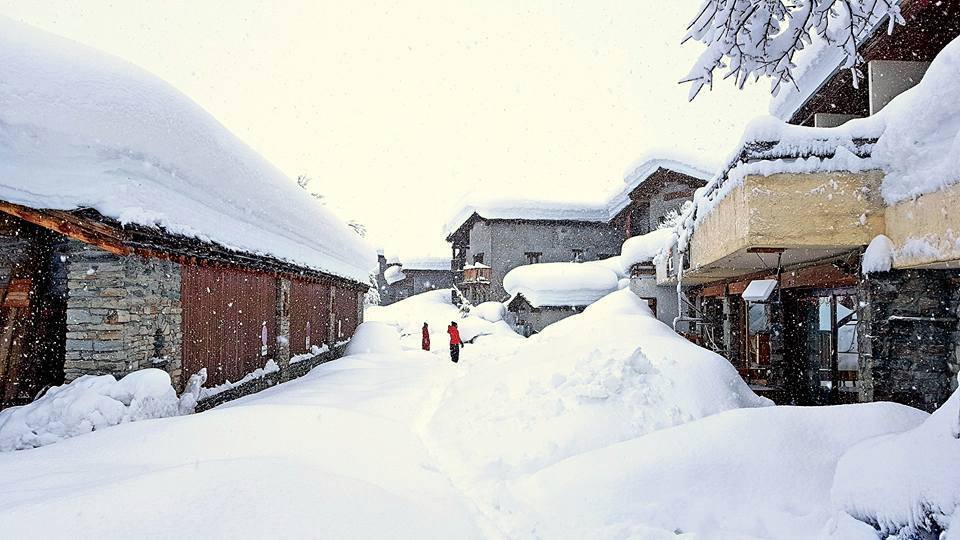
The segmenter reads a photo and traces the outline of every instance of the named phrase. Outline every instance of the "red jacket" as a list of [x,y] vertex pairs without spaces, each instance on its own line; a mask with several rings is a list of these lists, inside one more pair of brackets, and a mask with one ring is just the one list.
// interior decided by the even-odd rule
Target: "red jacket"
[[425,325],[422,329],[422,349],[426,351],[430,351],[430,337],[428,328]]
[[450,337],[450,345],[458,345],[462,344],[459,332],[457,327],[450,325],[447,330]]

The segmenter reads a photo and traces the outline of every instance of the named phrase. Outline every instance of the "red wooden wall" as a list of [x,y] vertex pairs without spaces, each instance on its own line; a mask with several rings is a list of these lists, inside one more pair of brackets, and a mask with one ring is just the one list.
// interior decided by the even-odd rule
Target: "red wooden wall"
[[330,344],[328,332],[330,323],[329,311],[331,288],[330,284],[293,280],[291,284],[290,305],[290,349],[291,355],[302,354],[309,351],[306,340],[309,326],[310,345],[320,346],[325,343]]
[[[263,366],[268,358],[273,358],[276,350],[276,278],[270,275],[243,271],[224,267],[183,265],[181,277],[181,294],[183,313],[183,367],[185,376],[195,373],[202,367],[206,367],[208,376],[207,387],[229,381],[236,381],[255,369]],[[263,356],[261,335],[265,324],[267,351]]]

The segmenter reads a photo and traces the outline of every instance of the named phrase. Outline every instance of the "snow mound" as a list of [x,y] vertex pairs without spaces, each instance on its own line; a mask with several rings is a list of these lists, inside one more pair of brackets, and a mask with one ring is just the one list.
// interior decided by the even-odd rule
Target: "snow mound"
[[445,463],[463,482],[495,491],[501,479],[528,474],[569,457],[732,408],[764,406],[772,403],[753,394],[726,360],[685,340],[653,317],[645,303],[626,289],[609,295],[584,311],[547,327],[542,332],[503,351],[480,358],[469,357],[457,369],[468,370],[464,377],[451,382],[428,428]]
[[501,302],[485,302],[473,307],[470,311],[470,315],[476,316],[486,321],[493,323],[503,320],[506,312],[505,307]]
[[391,285],[400,281],[401,281],[407,278],[402,270],[402,266],[394,265],[387,268],[384,272],[384,278],[387,283]]
[[542,263],[522,266],[513,269],[504,277],[503,284],[505,290],[512,296],[522,294],[533,307],[554,306],[586,306],[612,292],[617,290],[619,277],[615,272],[602,266],[579,263]]
[[960,39],[955,39],[937,55],[919,83],[895,98],[877,114],[885,124],[885,128],[873,151],[873,158],[884,164],[887,174],[881,186],[881,192],[887,203],[891,204],[923,194],[936,191],[960,181],[960,100],[957,95],[960,84]]
[[840,460],[836,469],[831,499],[837,508],[862,521],[878,527],[882,533],[903,538],[921,537],[920,531],[960,529],[960,459],[960,391],[956,391],[951,398],[920,425],[909,431],[865,441],[849,450]]
[[620,263],[622,267],[622,274],[629,275],[632,267],[637,264],[651,262],[659,253],[670,245],[674,238],[674,231],[671,227],[656,230],[646,234],[633,237],[626,240],[623,244],[621,250]]
[[401,352],[399,335],[396,328],[382,322],[368,322],[361,323],[346,348],[345,355],[351,355],[369,353],[379,353],[388,354]]
[[94,376],[84,375],[65,385],[50,388],[41,398],[29,404],[0,411],[0,451],[20,450],[44,446],[71,437],[123,423],[147,419],[180,415],[179,401],[168,374],[160,369],[149,368],[130,373],[118,381],[111,375]]
[[862,263],[862,273],[866,275],[873,272],[886,272],[890,270],[893,264],[894,258],[894,246],[892,241],[885,235],[880,234],[873,238],[864,252]]
[[[807,538],[831,519],[829,496],[835,463],[848,448],[865,439],[909,429],[924,421],[925,413],[892,402],[830,407],[770,407],[732,410],[572,457],[517,482],[513,492],[517,499],[511,511],[536,517],[534,525],[543,538],[619,538],[638,524],[713,538]],[[862,532],[873,533],[872,529],[860,523]],[[845,531],[856,530],[856,524],[846,524]],[[851,539],[850,532],[836,538]]]
[[60,38],[0,17],[0,142],[0,199],[34,208],[67,210],[91,208],[122,223],[153,227],[252,254],[266,255],[364,283],[375,264],[374,251],[361,238],[286,176],[232,134],[194,102],[158,78],[133,65],[74,42]]

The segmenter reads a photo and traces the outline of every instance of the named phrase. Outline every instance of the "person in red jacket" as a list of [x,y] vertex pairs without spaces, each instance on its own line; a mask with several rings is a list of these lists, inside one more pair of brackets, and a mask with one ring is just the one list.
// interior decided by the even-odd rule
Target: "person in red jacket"
[[451,322],[451,323],[447,330],[450,337],[450,353],[451,359],[454,363],[458,363],[460,349],[463,345],[457,326],[457,322]]
[[428,325],[425,321],[422,328],[422,348],[425,352],[430,350],[430,337]]

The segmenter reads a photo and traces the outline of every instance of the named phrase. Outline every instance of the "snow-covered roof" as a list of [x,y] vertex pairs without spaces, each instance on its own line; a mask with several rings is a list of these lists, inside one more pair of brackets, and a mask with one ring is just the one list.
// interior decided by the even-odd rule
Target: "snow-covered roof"
[[487,219],[512,219],[556,221],[573,221],[603,223],[609,222],[630,203],[629,194],[661,168],[673,171],[706,181],[713,176],[712,167],[706,164],[700,165],[691,165],[692,160],[683,161],[672,157],[647,157],[633,165],[626,173],[623,181],[624,185],[609,195],[604,202],[594,203],[581,203],[523,199],[483,199],[464,205],[444,227],[445,235],[449,237],[475,215]]
[[674,230],[669,227],[652,231],[646,234],[632,237],[626,240],[621,247],[620,261],[623,268],[623,273],[629,275],[630,268],[637,264],[651,262],[662,250],[670,245],[674,236]]
[[509,199],[504,198],[478,200],[465,205],[445,225],[444,229],[446,237],[453,234],[475,214],[482,218],[489,219],[513,219],[559,221],[606,222],[609,218],[608,208],[606,204],[586,204],[526,199]]
[[402,265],[404,270],[443,270],[447,271],[451,270],[451,261],[450,257],[414,257],[412,258],[402,258]]
[[668,157],[648,157],[634,163],[624,176],[624,187],[609,199],[608,208],[611,218],[630,204],[630,193],[643,183],[659,169],[671,170],[704,181],[710,180],[715,173],[716,167],[711,164],[705,164],[693,165],[693,160],[688,158],[681,160]]
[[89,207],[122,223],[164,228],[167,232],[221,245],[227,248],[283,260],[289,263],[361,282],[376,265],[374,249],[285,175],[232,134],[201,107],[162,80],[129,63],[74,42],[0,17],[0,196],[2,200],[37,209],[70,210]]
[[573,263],[542,263],[517,267],[509,272],[504,278],[503,287],[513,298],[520,294],[534,307],[559,307],[564,306],[579,307],[589,305],[610,293],[618,289],[619,276],[612,270],[600,265]]

